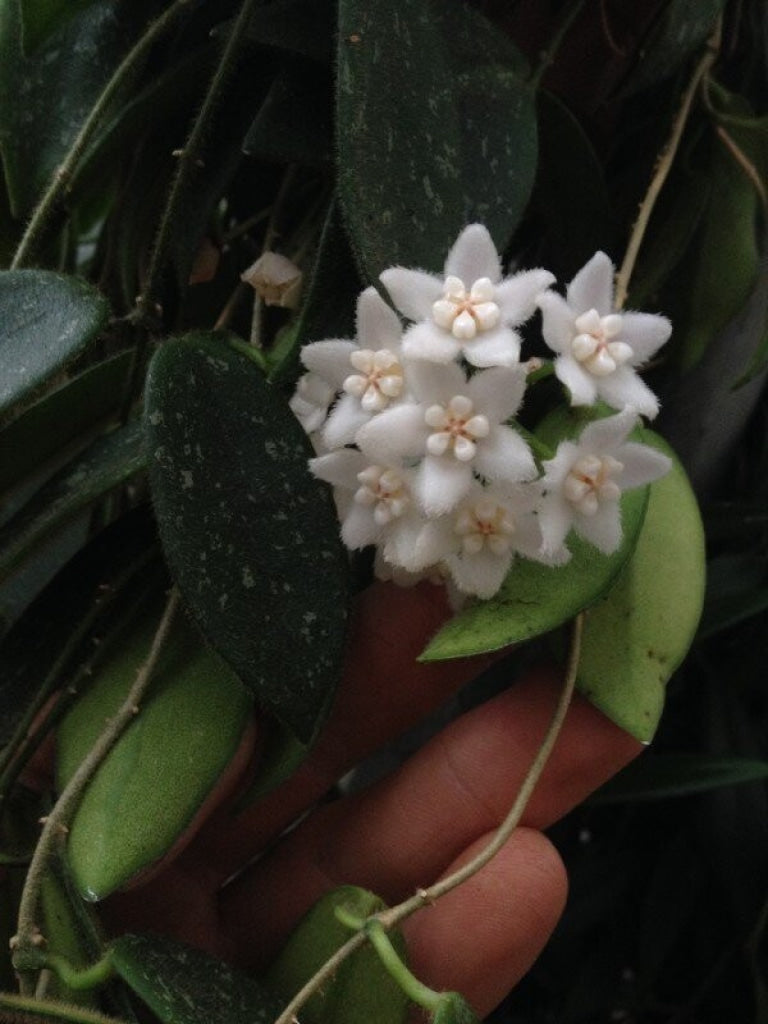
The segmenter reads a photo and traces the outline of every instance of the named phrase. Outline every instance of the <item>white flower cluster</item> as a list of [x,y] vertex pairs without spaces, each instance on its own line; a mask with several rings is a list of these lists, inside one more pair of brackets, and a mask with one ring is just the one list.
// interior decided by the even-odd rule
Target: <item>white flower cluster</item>
[[[655,396],[634,373],[668,338],[672,327],[663,316],[613,312],[613,265],[603,252],[593,257],[568,286],[565,299],[549,289],[555,278],[547,270],[535,269],[503,278],[498,254],[486,228],[475,223],[462,232],[449,254],[442,277],[396,266],[383,272],[380,279],[407,326],[373,287],[362,292],[357,305],[357,340],[324,340],[304,346],[301,355],[306,371],[290,404],[320,453],[309,463],[315,476],[333,485],[345,544],[352,550],[376,544],[378,574],[403,581],[439,575],[465,594],[488,598],[498,591],[516,555],[559,566],[571,558],[565,542],[571,529],[607,554],[621,541],[620,492],[648,483],[666,473],[671,462],[655,449],[626,440],[642,415],[653,417],[659,409]],[[600,399],[620,412],[588,424],[577,441],[561,441],[553,458],[539,464],[514,422],[526,388],[526,368],[520,361],[521,339],[514,329],[529,318],[540,307],[543,336],[556,355],[554,371],[569,391],[572,405],[591,405]]]

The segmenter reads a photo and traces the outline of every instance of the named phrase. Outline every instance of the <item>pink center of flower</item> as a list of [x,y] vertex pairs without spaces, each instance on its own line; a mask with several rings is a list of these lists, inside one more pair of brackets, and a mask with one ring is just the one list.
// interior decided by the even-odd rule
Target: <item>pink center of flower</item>
[[633,353],[631,347],[625,342],[617,340],[622,328],[622,318],[620,314],[610,314],[602,318],[594,307],[574,320],[576,333],[571,345],[574,358],[590,373],[599,377],[608,376],[630,359]]
[[495,555],[504,555],[508,553],[511,545],[511,537],[515,530],[514,520],[509,510],[505,507],[488,498],[483,498],[462,508],[457,515],[454,530],[461,538],[462,550],[465,554],[474,555],[487,548]]
[[352,367],[359,372],[348,376],[342,385],[345,392],[360,399],[362,408],[367,412],[375,413],[384,410],[391,400],[399,398],[403,392],[404,384],[403,369],[396,354],[387,349],[374,350],[358,349],[349,354]]
[[372,508],[374,520],[378,525],[383,526],[402,515],[409,502],[408,490],[400,472],[396,468],[373,465],[357,474],[357,480],[361,485],[355,494],[355,502]]
[[427,439],[427,451],[433,455],[443,455],[450,451],[461,462],[469,462],[475,457],[478,440],[488,436],[490,426],[487,417],[481,414],[474,414],[473,402],[464,395],[456,395],[445,405],[436,404],[428,408],[425,413],[425,423],[434,430]]
[[461,341],[473,339],[478,332],[487,331],[497,325],[501,315],[499,307],[495,301],[495,288],[490,279],[486,277],[475,280],[468,292],[464,283],[460,278],[450,275],[445,279],[443,297],[434,303],[432,309],[434,322],[440,327],[451,332],[454,337]]
[[592,516],[596,514],[601,502],[618,500],[622,490],[613,478],[621,473],[624,467],[622,463],[609,455],[601,456],[590,454],[582,457],[574,464],[564,482],[564,495],[582,515]]

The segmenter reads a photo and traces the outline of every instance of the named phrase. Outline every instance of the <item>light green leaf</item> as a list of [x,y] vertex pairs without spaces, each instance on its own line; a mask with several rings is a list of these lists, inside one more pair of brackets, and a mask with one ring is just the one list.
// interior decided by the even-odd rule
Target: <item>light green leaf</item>
[[155,355],[148,377],[145,418],[154,504],[167,559],[193,615],[206,637],[233,668],[264,709],[272,713],[305,744],[311,741],[324,717],[339,676],[345,631],[347,564],[333,504],[326,487],[310,475],[307,461],[314,451],[283,396],[265,380],[257,366],[222,335],[200,333],[166,343]]
[[92,442],[86,450],[48,480],[0,530],[0,579],[6,576],[35,545],[93,503],[142,471],[145,465],[141,424],[134,422]]
[[19,404],[28,400],[87,347],[106,324],[109,314],[108,302],[97,290],[80,279],[47,271],[20,270],[0,272],[0,417],[7,415]]
[[632,558],[603,602],[590,609],[586,618],[577,681],[578,689],[609,718],[643,743],[652,740],[663,707],[666,683],[687,652],[699,622],[703,603],[705,580],[704,535],[697,503],[685,473],[671,450],[658,436],[646,431],[646,439],[674,459],[672,471],[651,485],[648,509]]
[[[340,966],[331,982],[309,999],[302,1010],[301,1019],[308,1024],[400,1024],[406,1020],[409,1000],[381,963],[374,949],[366,945],[359,949]],[[299,923],[266,976],[266,982],[288,1001],[300,988],[353,933],[335,918],[335,907],[343,907],[355,917],[363,919],[385,908],[383,902],[372,893],[350,884],[333,890],[321,898]],[[391,940],[401,958],[405,959],[405,944],[400,933],[390,933]]]
[[111,959],[119,975],[164,1024],[270,1024],[279,1014],[281,1006],[273,994],[257,981],[204,952],[160,936],[127,934],[118,938],[112,945]]
[[[74,880],[83,897],[93,900],[103,899],[164,855],[188,827],[236,752],[251,715],[251,702],[244,688],[223,661],[202,643],[197,632],[178,616],[160,659],[147,700],[89,783],[71,826],[67,848],[68,859]],[[105,721],[116,713],[146,659],[159,620],[160,610],[156,604],[130,631],[121,647],[102,665],[92,685],[66,716],[57,734],[57,778],[60,787],[65,786],[104,728]]]
[[454,992],[444,992],[439,1004],[431,1018],[432,1024],[479,1024],[479,1019],[471,1007],[460,993]]

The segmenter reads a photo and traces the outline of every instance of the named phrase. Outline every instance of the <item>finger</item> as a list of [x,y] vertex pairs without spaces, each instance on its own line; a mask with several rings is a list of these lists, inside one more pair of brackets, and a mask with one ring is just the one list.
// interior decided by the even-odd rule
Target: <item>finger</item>
[[356,604],[345,671],[331,717],[312,753],[289,781],[233,819],[229,808],[213,818],[200,836],[192,854],[209,864],[215,863],[222,882],[317,799],[324,795],[339,778],[365,756],[378,749],[443,705],[459,688],[486,668],[498,654],[441,663],[419,663],[416,659],[432,635],[451,614],[444,588],[426,582],[408,590],[378,581],[361,594]]
[[[245,940],[255,913],[270,902],[270,893],[291,891],[270,913],[257,938],[249,940],[255,959],[265,956],[281,942],[307,907],[328,889],[345,882],[374,890],[390,903],[398,902],[417,888],[429,885],[462,850],[505,818],[542,740],[557,701],[560,675],[553,669],[541,669],[517,683],[512,689],[455,721],[390,778],[355,797],[325,807],[278,845],[276,850],[232,882],[222,893],[223,923],[241,945]],[[552,823],[617,770],[642,748],[583,700],[577,699],[569,712],[558,743],[523,818],[523,824],[540,828]]]
[[[549,840],[538,831],[521,828],[489,863],[472,878],[411,917],[402,926],[407,943],[409,967],[420,980],[434,989],[459,991],[470,1003],[480,1017],[486,1016],[530,968],[549,938],[564,908],[567,891],[567,878],[562,861]],[[476,855],[493,837],[487,833],[448,867],[448,874]]]

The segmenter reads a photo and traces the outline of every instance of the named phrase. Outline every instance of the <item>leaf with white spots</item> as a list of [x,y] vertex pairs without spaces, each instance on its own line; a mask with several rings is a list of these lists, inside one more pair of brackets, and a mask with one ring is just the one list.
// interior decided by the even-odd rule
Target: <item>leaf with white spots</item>
[[311,742],[328,707],[337,681],[345,634],[347,565],[328,488],[311,475],[306,461],[314,452],[280,392],[268,383],[250,357],[235,348],[223,334],[197,333],[167,342],[154,356],[148,376],[145,424],[153,498],[165,554],[185,600],[206,637],[265,708],[305,744]]

